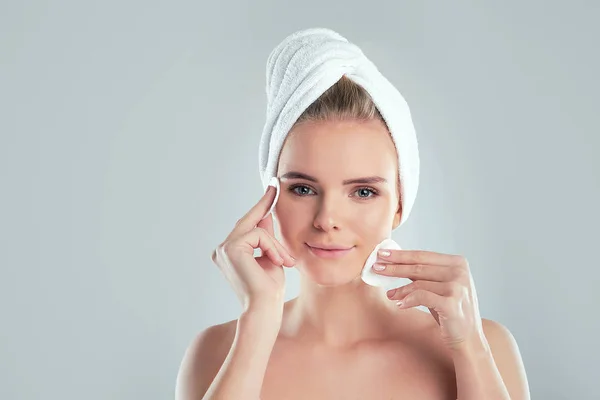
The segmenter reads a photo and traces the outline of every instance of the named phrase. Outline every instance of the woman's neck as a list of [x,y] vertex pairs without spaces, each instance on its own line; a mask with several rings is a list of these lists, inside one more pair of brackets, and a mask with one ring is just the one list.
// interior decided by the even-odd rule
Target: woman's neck
[[354,281],[343,286],[329,287],[320,286],[302,276],[299,296],[286,303],[280,334],[284,337],[305,341],[310,341],[333,347],[349,347],[367,340],[384,340],[390,338],[391,328],[408,320],[413,313],[408,310],[399,311],[393,302],[387,299],[386,292],[382,289],[365,284],[359,277]]

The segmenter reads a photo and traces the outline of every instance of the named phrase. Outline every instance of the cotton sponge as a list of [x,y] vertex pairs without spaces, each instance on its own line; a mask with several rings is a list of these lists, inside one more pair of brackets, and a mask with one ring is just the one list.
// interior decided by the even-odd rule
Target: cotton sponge
[[412,283],[411,279],[400,277],[392,277],[379,274],[372,270],[372,266],[376,263],[378,255],[377,255],[379,248],[397,250],[402,250],[399,244],[392,239],[388,238],[378,244],[367,259],[363,268],[361,275],[362,280],[369,285],[383,288],[386,290],[397,288]]
[[262,219],[265,219],[268,215],[272,213],[277,203],[279,197],[280,191],[280,185],[279,181],[277,177],[272,177],[267,188],[267,191],[269,186],[274,186],[276,189],[276,193],[275,198],[269,210]]

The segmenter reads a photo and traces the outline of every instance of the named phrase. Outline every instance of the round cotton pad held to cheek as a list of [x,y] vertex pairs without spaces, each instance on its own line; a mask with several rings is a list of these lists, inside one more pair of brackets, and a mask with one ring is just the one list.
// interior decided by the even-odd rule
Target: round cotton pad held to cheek
[[272,213],[277,203],[279,197],[280,191],[280,185],[279,181],[277,177],[272,177],[270,181],[268,186],[272,186],[276,187],[276,194],[272,204],[269,210],[261,220],[265,219],[268,215]]
[[377,245],[367,259],[363,268],[361,275],[362,280],[369,285],[383,288],[387,290],[400,287],[412,283],[411,279],[400,277],[394,277],[382,275],[375,272],[371,267],[376,263],[378,256],[378,252],[379,248],[397,250],[402,250],[399,244],[392,239],[388,238],[385,239]]

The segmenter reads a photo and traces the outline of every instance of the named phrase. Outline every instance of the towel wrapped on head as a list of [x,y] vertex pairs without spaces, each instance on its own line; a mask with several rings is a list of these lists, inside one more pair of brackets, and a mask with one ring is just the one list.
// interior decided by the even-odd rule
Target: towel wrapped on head
[[259,165],[263,190],[267,188],[271,179],[275,175],[280,154],[284,141],[290,130],[304,111],[328,89],[345,76],[365,89],[371,97],[377,109],[385,121],[397,151],[398,160],[402,216],[398,227],[408,218],[417,194],[419,183],[419,156],[417,139],[409,108],[403,96],[380,72],[377,68],[363,53],[360,48],[333,30],[325,28],[310,28],[293,33],[276,46],[268,57],[266,68],[266,83],[267,105],[266,119],[259,147]]

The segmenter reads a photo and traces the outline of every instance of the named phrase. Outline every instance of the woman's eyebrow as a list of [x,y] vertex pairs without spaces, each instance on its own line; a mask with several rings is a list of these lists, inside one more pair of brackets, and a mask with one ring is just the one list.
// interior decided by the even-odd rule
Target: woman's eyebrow
[[[383,183],[387,183],[387,180],[381,177],[377,176],[373,176],[369,177],[364,177],[352,179],[344,180],[342,185],[359,184],[366,184]],[[317,183],[318,181],[317,179],[309,175],[300,172],[292,171],[284,174],[279,178],[284,179],[302,179],[310,181]]]

